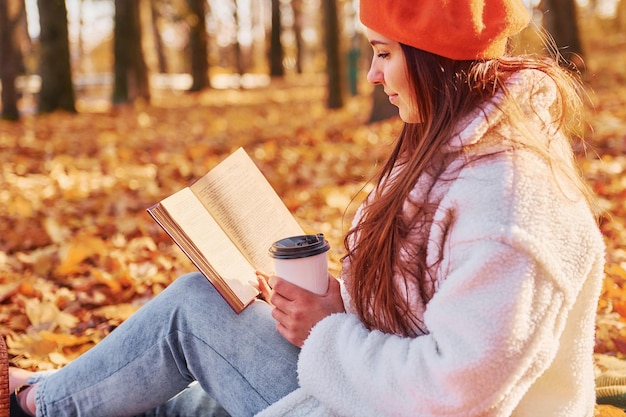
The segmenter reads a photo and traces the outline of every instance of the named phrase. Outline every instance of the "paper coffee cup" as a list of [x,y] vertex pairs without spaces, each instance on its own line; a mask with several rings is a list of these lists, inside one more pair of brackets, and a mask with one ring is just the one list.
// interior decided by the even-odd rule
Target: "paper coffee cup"
[[282,278],[307,290],[321,295],[326,293],[328,289],[328,262],[327,253],[330,248],[329,242],[325,240],[323,234],[315,235],[304,235],[289,237],[280,240],[273,243],[269,250],[270,256],[274,259],[275,273],[278,277]]

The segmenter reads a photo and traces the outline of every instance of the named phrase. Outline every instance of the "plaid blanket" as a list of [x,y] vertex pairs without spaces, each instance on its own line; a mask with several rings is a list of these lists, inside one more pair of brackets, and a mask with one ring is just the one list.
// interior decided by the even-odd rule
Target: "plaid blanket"
[[[596,394],[596,402],[600,405],[610,405],[626,411],[626,361],[615,357],[601,354],[594,354],[595,372]],[[621,415],[626,415],[622,411]]]

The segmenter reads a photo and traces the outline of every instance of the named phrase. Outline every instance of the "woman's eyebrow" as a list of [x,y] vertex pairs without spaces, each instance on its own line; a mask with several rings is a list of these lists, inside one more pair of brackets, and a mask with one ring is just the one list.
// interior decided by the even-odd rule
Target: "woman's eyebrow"
[[385,42],[381,40],[374,40],[376,39],[372,40],[371,39],[370,43],[372,46],[381,45],[387,45],[387,42]]

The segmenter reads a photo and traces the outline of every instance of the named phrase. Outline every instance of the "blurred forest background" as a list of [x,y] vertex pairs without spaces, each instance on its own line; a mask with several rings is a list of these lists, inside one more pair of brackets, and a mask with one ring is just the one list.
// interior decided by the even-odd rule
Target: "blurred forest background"
[[[369,190],[368,181],[389,150],[401,124],[383,92],[365,83],[371,53],[358,22],[356,0],[0,0],[0,79],[2,83],[0,134],[0,332],[7,340],[10,355],[17,365],[35,370],[60,367],[95,344],[176,277],[195,268],[146,213],[146,208],[198,178],[240,145],[247,150],[307,232],[324,232],[332,245],[331,270],[338,274],[343,238],[357,204]],[[606,211],[600,222],[608,247],[605,283],[598,309],[596,351],[626,357],[626,253],[625,249],[626,149],[626,0],[545,0],[527,5],[537,27],[549,30],[562,54],[580,73],[585,85],[587,121],[579,134],[588,146],[577,147],[580,166]],[[527,30],[514,40],[519,51],[546,53],[533,30]]]

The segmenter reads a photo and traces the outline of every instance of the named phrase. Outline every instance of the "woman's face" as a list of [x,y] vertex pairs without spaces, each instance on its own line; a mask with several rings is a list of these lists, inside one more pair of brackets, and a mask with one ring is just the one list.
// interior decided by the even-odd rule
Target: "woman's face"
[[372,46],[374,53],[370,69],[367,76],[368,82],[375,84],[381,84],[384,88],[385,93],[389,96],[389,101],[399,109],[399,116],[406,123],[419,123],[421,120],[415,104],[414,97],[415,93],[411,87],[406,68],[405,57],[400,44],[368,28],[366,32],[369,41]]

